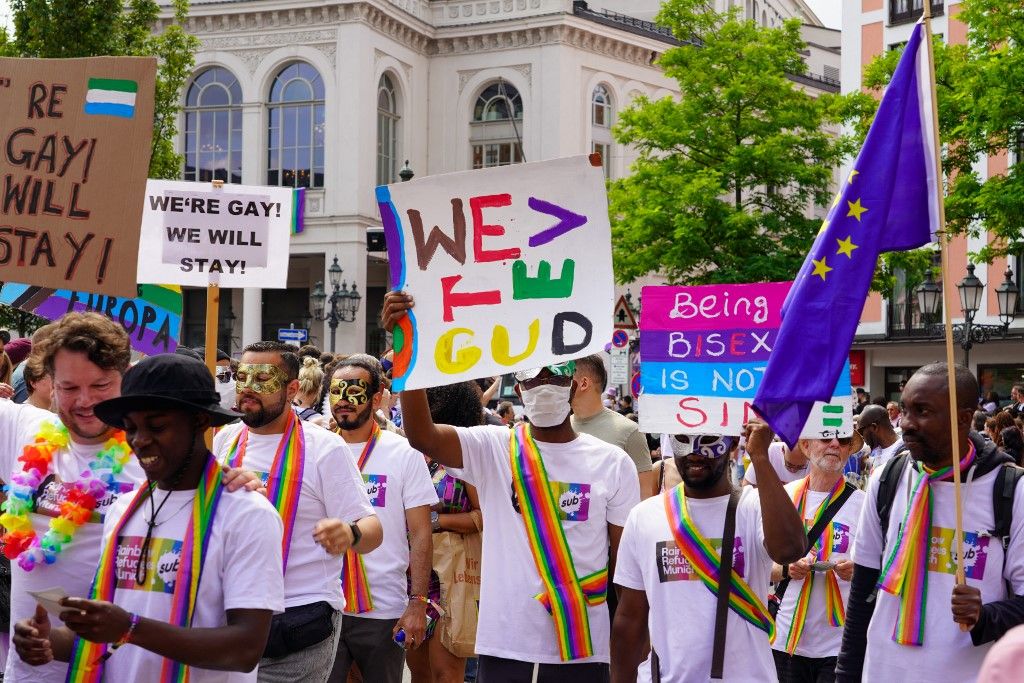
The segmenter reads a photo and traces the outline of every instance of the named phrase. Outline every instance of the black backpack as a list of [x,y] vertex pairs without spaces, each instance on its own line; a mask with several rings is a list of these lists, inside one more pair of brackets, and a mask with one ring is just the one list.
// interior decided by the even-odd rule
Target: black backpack
[[[1003,550],[1003,564],[1005,569],[1006,557],[1012,523],[1014,495],[1017,484],[1024,474],[1024,468],[1005,462],[999,469],[993,487],[993,504],[995,528],[989,531],[990,535],[1000,540]],[[876,507],[881,525],[883,540],[887,534],[891,510],[905,464],[910,455],[909,450],[903,449],[885,465],[880,477]]]

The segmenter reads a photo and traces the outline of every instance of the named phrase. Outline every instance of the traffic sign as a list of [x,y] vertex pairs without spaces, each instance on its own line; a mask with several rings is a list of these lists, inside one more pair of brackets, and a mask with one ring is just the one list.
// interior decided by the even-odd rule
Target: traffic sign
[[612,336],[612,345],[616,348],[623,348],[627,346],[629,342],[629,335],[625,330],[617,329]]
[[613,321],[615,329],[632,330],[637,329],[637,321],[624,296],[620,296],[615,306],[613,313]]
[[278,328],[278,341],[285,343],[303,343],[308,341],[309,337],[308,329],[302,328]]
[[634,398],[638,398],[640,393],[641,385],[641,376],[639,372],[638,372],[633,375],[631,382],[631,393]]
[[619,385],[624,384],[629,381],[629,352],[625,349],[616,348],[611,351],[610,375],[609,380],[611,385]]

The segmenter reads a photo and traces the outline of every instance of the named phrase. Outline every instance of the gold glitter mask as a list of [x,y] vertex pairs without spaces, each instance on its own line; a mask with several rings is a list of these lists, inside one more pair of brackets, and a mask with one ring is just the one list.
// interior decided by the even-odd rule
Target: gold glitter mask
[[256,364],[240,363],[235,374],[236,380],[236,393],[247,391],[259,394],[270,395],[279,392],[288,382],[285,372],[273,364]]
[[330,384],[329,401],[332,407],[337,403],[343,400],[353,405],[362,405],[368,403],[369,399],[369,383],[361,379],[332,379]]

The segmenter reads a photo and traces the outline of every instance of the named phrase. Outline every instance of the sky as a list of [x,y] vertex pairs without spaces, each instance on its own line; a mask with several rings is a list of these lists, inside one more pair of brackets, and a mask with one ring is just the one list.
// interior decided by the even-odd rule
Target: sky
[[804,0],[812,9],[826,26],[837,29],[841,28],[841,14],[842,10],[841,5],[842,0]]

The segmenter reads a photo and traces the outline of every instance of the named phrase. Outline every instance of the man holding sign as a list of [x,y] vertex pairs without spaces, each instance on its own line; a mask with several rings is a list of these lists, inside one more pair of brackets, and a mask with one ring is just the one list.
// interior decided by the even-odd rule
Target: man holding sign
[[[575,387],[572,362],[516,372],[516,391],[522,399],[529,425],[522,424],[510,433],[507,427],[489,426],[462,428],[433,424],[424,390],[402,392],[403,426],[412,446],[446,467],[451,474],[477,486],[489,532],[484,535],[483,569],[476,650],[480,657],[480,679],[489,683],[520,680],[596,683],[609,680],[609,618],[604,603],[608,587],[608,550],[614,559],[625,518],[640,498],[635,468],[625,451],[573,430],[569,418],[571,398]],[[391,291],[386,297],[381,324],[389,331],[402,323],[413,303],[411,296]]]

